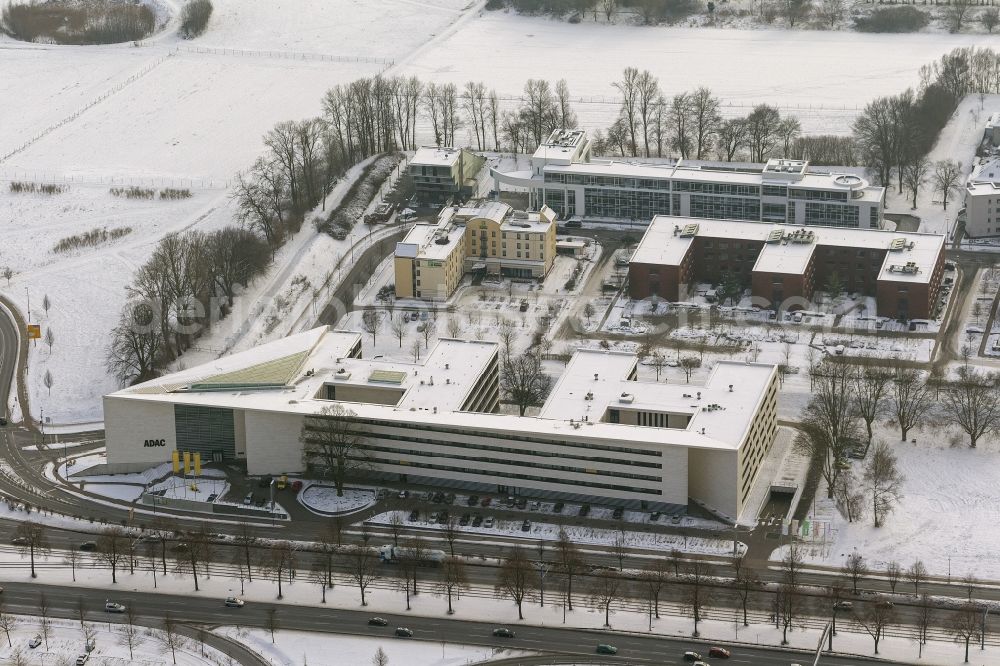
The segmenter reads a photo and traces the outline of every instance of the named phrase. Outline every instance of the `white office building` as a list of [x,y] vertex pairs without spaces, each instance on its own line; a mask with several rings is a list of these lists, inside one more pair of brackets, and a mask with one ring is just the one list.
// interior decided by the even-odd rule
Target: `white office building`
[[500,412],[497,344],[443,338],[419,363],[359,358],[361,335],[322,327],[107,395],[104,404],[109,472],[137,471],[170,460],[173,450],[199,452],[203,460],[244,461],[249,474],[297,473],[304,468],[301,435],[305,417],[319,414],[328,405],[339,404],[349,411],[371,459],[365,477],[491,492],[604,503],[678,511],[694,500],[732,519],[740,516],[777,429],[777,378],[775,365],[718,362],[704,386],[637,381],[637,358],[634,354],[597,350],[577,350],[540,411],[530,417]]
[[503,186],[528,190],[532,210],[545,204],[556,211],[560,219],[585,218],[647,223],[656,215],[662,215],[857,228],[882,228],[883,222],[885,188],[872,186],[862,176],[814,168],[802,160],[774,159],[756,166],[678,162],[659,164],[591,159],[591,142],[583,130],[557,130],[533,154],[530,170],[511,172],[491,171],[497,191]]
[[965,195],[965,233],[967,237],[976,238],[1000,236],[1000,157],[995,156],[986,159],[976,166],[967,181]]

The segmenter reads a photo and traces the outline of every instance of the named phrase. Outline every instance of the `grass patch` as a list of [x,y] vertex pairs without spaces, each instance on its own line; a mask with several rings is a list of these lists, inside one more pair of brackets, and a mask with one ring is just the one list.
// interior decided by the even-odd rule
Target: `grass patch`
[[15,181],[10,184],[10,192],[15,193],[38,193],[50,195],[60,194],[68,190],[68,186],[52,184],[40,184],[32,182],[23,182]]
[[90,0],[86,2],[77,2],[70,0],[50,0],[46,2],[20,2],[7,5],[0,16],[0,30],[16,39],[28,42],[50,43],[71,45],[108,44],[140,40],[151,34],[155,28],[155,14],[149,6],[126,0]]

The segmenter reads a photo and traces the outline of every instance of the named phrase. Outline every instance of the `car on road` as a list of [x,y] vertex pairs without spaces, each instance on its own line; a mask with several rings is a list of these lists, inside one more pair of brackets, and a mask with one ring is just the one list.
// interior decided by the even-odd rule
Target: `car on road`
[[702,661],[697,661],[691,666],[709,666],[711,665],[706,662]]
[[845,600],[841,600],[834,604],[834,608],[838,610],[853,610],[853,602]]
[[224,602],[225,607],[238,608],[242,608],[245,604],[244,600],[237,597],[227,597]]
[[683,655],[683,660],[686,662],[696,662],[701,661],[702,657],[699,653],[692,651],[686,651]]
[[34,649],[38,647],[42,643],[42,639],[40,635],[36,635],[31,638],[28,644],[30,649]]
[[368,625],[373,626],[379,626],[383,627],[388,625],[388,621],[386,619],[379,617],[373,617],[368,620]]
[[75,662],[76,666],[84,666],[88,662],[90,654],[84,653],[79,655],[78,656]]
[[180,553],[184,553],[189,551],[189,547],[187,543],[183,542],[179,542],[171,548],[172,551]]
[[84,551],[95,551],[97,547],[97,542],[89,541],[83,543],[79,545],[79,550]]
[[402,627],[397,627],[395,630],[395,636],[408,638],[413,636],[413,631],[408,628]]
[[731,654],[729,650],[718,646],[712,646],[709,651],[709,656],[723,659],[727,659],[731,657]]
[[598,654],[614,655],[618,653],[618,648],[612,645],[608,644],[598,644],[596,650]]
[[507,628],[495,628],[492,632],[493,637],[510,638],[515,638],[515,632]]
[[105,612],[112,613],[124,613],[126,610],[126,606],[120,603],[110,601],[106,601],[104,608]]
[[886,600],[880,600],[875,603],[875,606],[879,608],[890,609],[894,607],[893,602]]
[[16,537],[11,540],[12,545],[21,546],[26,546],[30,544],[30,539],[23,537]]

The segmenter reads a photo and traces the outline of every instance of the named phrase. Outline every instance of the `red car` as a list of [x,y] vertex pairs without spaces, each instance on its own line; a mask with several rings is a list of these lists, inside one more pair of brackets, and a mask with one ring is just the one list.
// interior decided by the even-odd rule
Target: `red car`
[[709,656],[719,658],[726,659],[730,658],[731,654],[729,650],[721,647],[711,647],[709,651]]

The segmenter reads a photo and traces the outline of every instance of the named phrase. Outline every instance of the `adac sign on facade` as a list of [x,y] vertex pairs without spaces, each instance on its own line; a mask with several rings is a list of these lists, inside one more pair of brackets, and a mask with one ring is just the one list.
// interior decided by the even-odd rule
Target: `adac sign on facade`
[[144,441],[144,448],[157,447],[166,447],[166,439],[148,439]]

